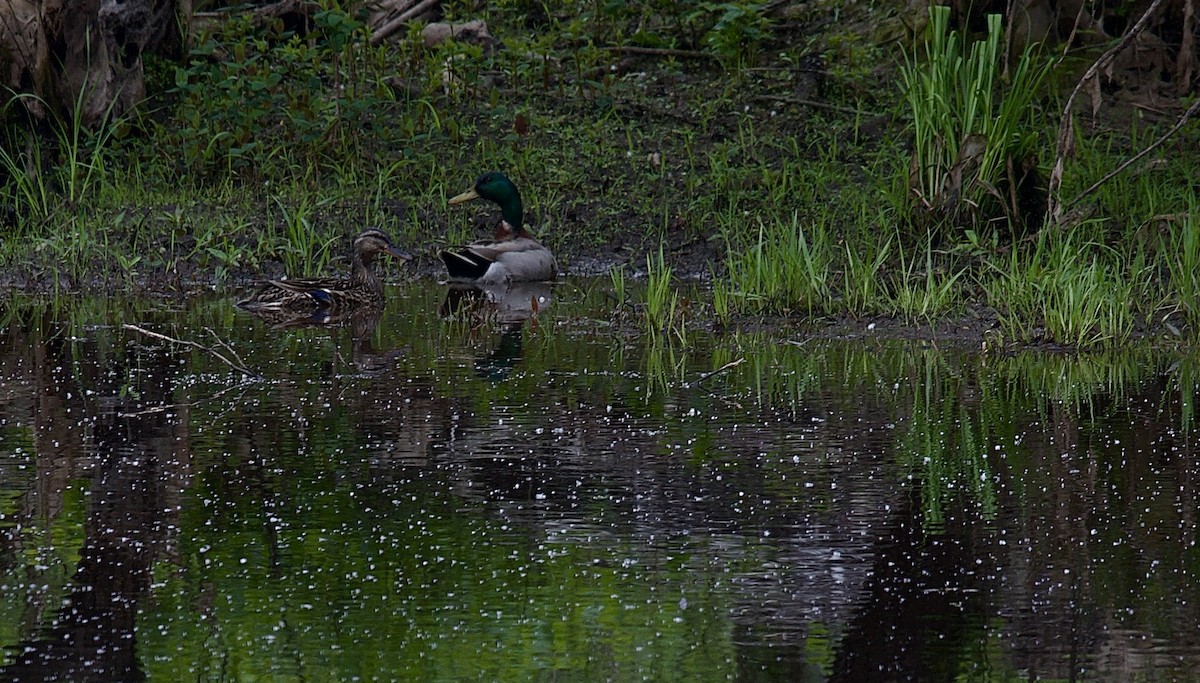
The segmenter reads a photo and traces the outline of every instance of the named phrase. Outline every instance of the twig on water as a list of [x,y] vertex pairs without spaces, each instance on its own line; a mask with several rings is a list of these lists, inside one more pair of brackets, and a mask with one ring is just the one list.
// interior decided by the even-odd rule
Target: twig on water
[[717,369],[703,374],[696,380],[688,384],[689,387],[697,385],[716,375],[738,366],[744,362],[746,358],[740,358],[736,360],[729,362]]
[[233,369],[257,381],[261,381],[263,377],[258,373],[252,371],[240,364],[230,360],[226,356],[215,350],[202,344],[189,340],[178,339],[142,328],[131,324],[124,324],[122,327],[150,337],[202,350],[212,355]]
[[248,384],[244,381],[238,384],[226,387],[212,395],[205,398],[178,404],[166,404],[135,411],[125,412],[118,413],[118,417],[124,418],[137,417],[144,415],[175,411],[196,406],[202,403],[215,400],[232,390],[246,387]]
[[212,336],[218,345],[226,350],[236,361],[240,365],[244,367],[245,363],[243,359],[240,356],[226,341],[221,338],[209,327],[203,328]]

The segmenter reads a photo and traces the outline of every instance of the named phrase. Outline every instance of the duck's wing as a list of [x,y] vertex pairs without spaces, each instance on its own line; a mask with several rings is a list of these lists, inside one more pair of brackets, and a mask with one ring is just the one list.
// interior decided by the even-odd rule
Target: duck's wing
[[338,296],[334,293],[345,292],[349,287],[349,282],[334,278],[310,278],[304,279],[273,280],[269,283],[278,289],[289,292],[308,295],[323,298],[328,295]]
[[482,278],[495,261],[495,252],[486,246],[480,245],[468,245],[447,248],[441,251],[440,256],[451,279],[472,281]]
[[554,279],[558,271],[557,263],[552,253],[544,246],[532,238],[523,237],[504,242],[497,246],[496,261],[507,271],[509,280],[515,282],[544,281]]
[[522,238],[475,243],[443,250],[440,255],[452,279],[479,280],[495,265],[503,268],[504,277],[488,277],[492,280],[528,281],[553,279],[557,273],[557,265],[553,256],[547,249],[534,239]]
[[257,293],[247,299],[237,302],[237,306],[249,310],[277,309],[291,307],[320,306],[330,306],[347,296],[348,282],[333,278],[294,279],[265,281]]

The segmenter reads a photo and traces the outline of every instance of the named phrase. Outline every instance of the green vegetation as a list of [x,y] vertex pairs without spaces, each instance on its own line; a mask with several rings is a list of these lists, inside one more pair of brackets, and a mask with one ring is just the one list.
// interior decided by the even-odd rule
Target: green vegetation
[[675,287],[673,269],[666,261],[661,245],[658,252],[647,256],[647,282],[645,290],[644,315],[647,327],[654,334],[665,334],[669,333],[683,343],[687,343],[687,306]]
[[[305,33],[235,15],[200,37],[178,63],[151,59],[150,101],[136,113],[84,130],[77,112],[40,130],[27,126],[17,96],[10,100],[0,148],[0,202],[5,220],[0,266],[32,288],[134,285],[154,289],[236,283],[263,275],[306,275],[338,269],[347,238],[364,225],[378,225],[422,257],[412,268],[434,275],[436,246],[478,236],[468,220],[445,209],[445,200],[483,169],[503,169],[522,186],[534,229],[570,271],[576,258],[617,253],[631,265],[667,253],[649,275],[709,273],[713,288],[685,306],[669,276],[658,280],[645,322],[678,338],[701,320],[732,326],[764,315],[890,317],[921,325],[968,315],[993,320],[1002,341],[1112,346],[1144,331],[1192,340],[1200,326],[1200,238],[1196,237],[1191,155],[1173,152],[1134,166],[1088,194],[1074,224],[1043,228],[1038,210],[1059,108],[1054,87],[1064,78],[1036,46],[1012,54],[996,17],[979,38],[954,29],[940,9],[916,41],[879,44],[847,27],[897,20],[891,9],[833,2],[781,21],[776,3],[534,3],[506,0],[474,13],[463,4],[446,3],[447,20],[484,19],[500,43],[449,40],[427,48],[418,27],[378,47],[351,3],[324,2]],[[1161,132],[1145,124],[1104,134],[1080,133],[1062,184],[1062,196],[1073,198]],[[824,34],[806,29],[834,9],[848,20]],[[1195,131],[1184,127],[1178,150],[1194,149]]]
[[960,32],[949,30],[950,7],[936,6],[930,9],[931,20],[921,62],[910,60],[900,69],[910,115],[914,149],[909,180],[917,223],[933,222],[935,226],[948,227],[946,223],[981,226],[997,214],[1014,225],[1022,222],[1020,199],[1023,178],[1017,177],[1027,159],[1036,158],[1039,141],[1035,116],[1040,87],[1050,72],[1051,62],[1038,58],[1038,50],[1030,45],[1018,58],[1012,74],[1006,81],[1002,79],[1004,41],[1000,14],[988,15],[988,35],[970,45]]

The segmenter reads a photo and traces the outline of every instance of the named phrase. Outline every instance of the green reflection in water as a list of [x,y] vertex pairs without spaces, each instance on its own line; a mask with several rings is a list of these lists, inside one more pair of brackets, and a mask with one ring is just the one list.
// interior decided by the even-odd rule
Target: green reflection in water
[[[18,510],[6,511],[0,521],[0,529],[20,537],[19,556],[14,563],[4,562],[5,569],[0,574],[0,645],[20,642],[22,636],[32,630],[49,628],[59,617],[58,610],[64,603],[72,576],[79,561],[84,538],[86,482],[68,482],[61,494],[54,497],[54,515],[48,519],[44,518],[33,524],[27,524]],[[11,659],[12,651],[0,649],[0,667]],[[36,494],[27,490],[20,492],[25,496]],[[0,493],[9,494],[9,489],[0,489]]]
[[587,538],[534,539],[529,532],[458,508],[453,500],[406,491],[389,500],[354,497],[355,486],[319,489],[304,480],[294,482],[298,496],[265,515],[252,499],[226,505],[227,526],[213,529],[206,519],[184,520],[185,528],[211,528],[181,544],[183,566],[165,577],[157,594],[167,596],[140,626],[146,653],[160,653],[149,669],[153,678],[239,679],[308,680],[529,680],[533,672],[625,680],[672,669],[679,679],[721,679],[731,672],[732,648],[723,623],[729,607],[711,587],[718,577],[689,572],[687,551],[658,558],[672,567],[650,568],[637,561],[642,550],[619,545],[604,547]]
[[[399,289],[374,327],[275,329],[232,310],[227,299],[118,302],[94,300],[10,308],[4,366],[12,393],[0,432],[0,511],[20,521],[17,541],[4,546],[3,590],[0,643],[10,647],[34,638],[57,615],[87,537],[91,473],[54,479],[95,454],[90,419],[175,406],[140,419],[171,430],[141,445],[180,484],[140,513],[170,532],[154,556],[154,583],[138,604],[137,653],[151,680],[631,679],[712,680],[763,671],[781,678],[832,674],[861,613],[870,613],[872,580],[905,570],[900,562],[876,569],[873,558],[886,557],[889,529],[908,524],[909,498],[920,539],[952,537],[1013,576],[970,584],[979,613],[936,616],[956,623],[948,648],[915,655],[928,671],[955,672],[977,680],[1011,680],[1045,661],[1038,678],[1068,677],[1053,648],[1024,657],[1022,642],[1051,642],[1069,619],[1103,615],[1094,632],[1116,627],[1162,639],[1184,664],[1195,660],[1170,625],[1192,622],[1197,565],[1190,442],[1196,361],[1143,347],[1092,355],[1029,353],[983,355],[910,342],[818,340],[784,330],[691,335],[687,348],[666,337],[623,332],[595,283],[567,283],[533,325],[505,326],[466,310],[449,321],[440,312],[445,290],[424,285]],[[267,381],[248,384],[212,355],[123,332],[122,321],[215,346],[219,337]],[[54,496],[36,497],[39,482],[74,481]]]

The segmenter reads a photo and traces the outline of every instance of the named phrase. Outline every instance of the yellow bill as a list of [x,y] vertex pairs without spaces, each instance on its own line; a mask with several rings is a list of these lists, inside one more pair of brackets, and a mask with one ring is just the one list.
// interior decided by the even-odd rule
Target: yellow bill
[[474,188],[468,190],[451,198],[448,203],[453,205],[473,200],[479,198],[480,196]]

